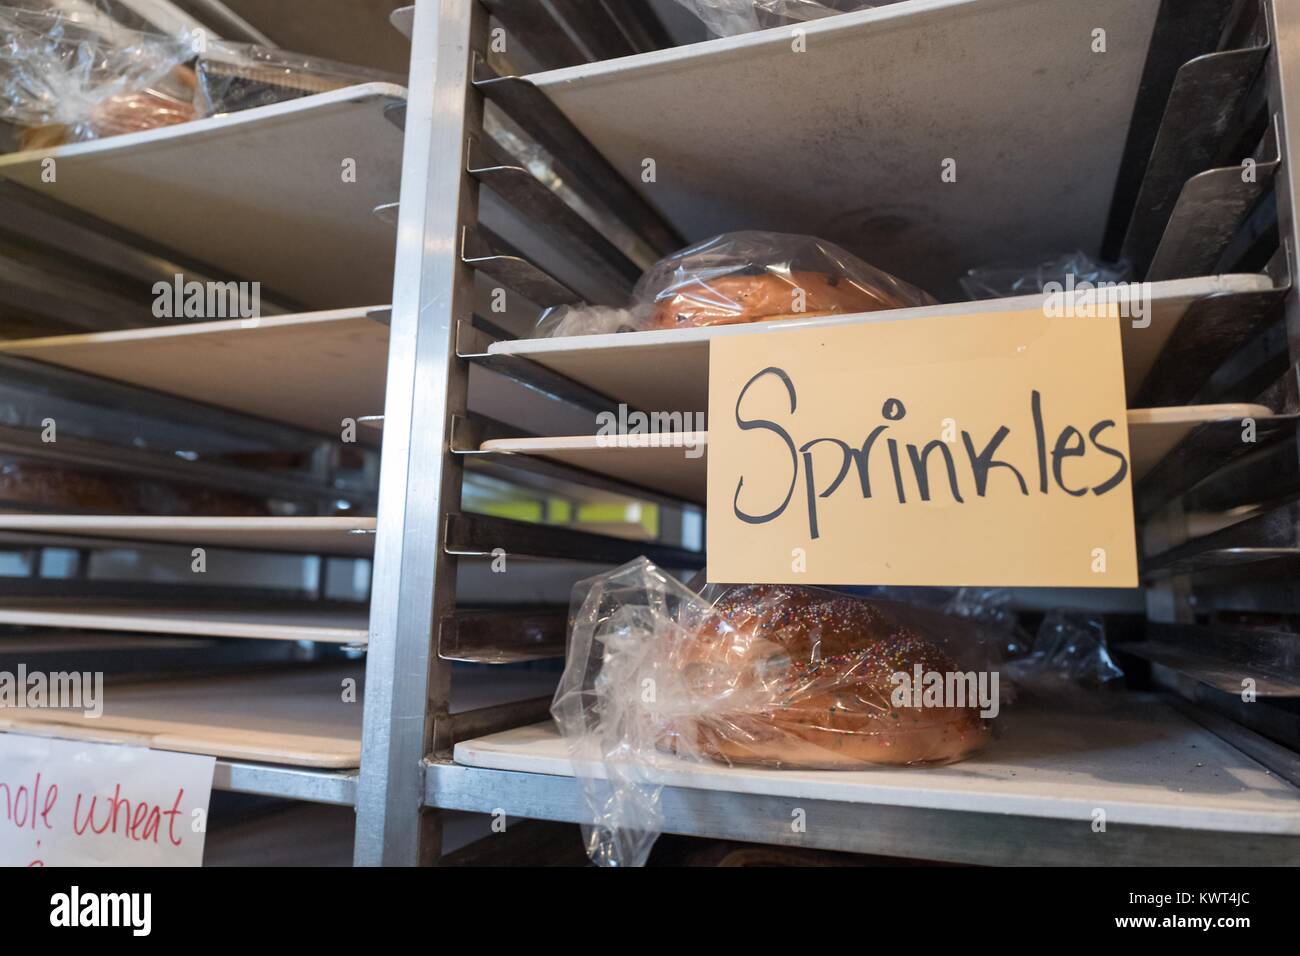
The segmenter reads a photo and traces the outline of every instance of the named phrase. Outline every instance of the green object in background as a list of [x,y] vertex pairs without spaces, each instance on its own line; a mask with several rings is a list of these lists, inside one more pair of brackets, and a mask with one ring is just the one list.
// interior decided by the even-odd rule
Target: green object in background
[[543,503],[536,500],[499,500],[479,503],[478,512],[491,516],[535,523],[540,523],[544,521]]

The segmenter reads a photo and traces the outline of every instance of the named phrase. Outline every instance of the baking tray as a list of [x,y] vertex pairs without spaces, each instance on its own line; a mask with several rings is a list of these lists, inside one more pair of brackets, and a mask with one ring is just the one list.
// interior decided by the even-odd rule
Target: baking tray
[[[256,282],[311,309],[359,306],[390,300],[395,242],[392,229],[372,215],[375,206],[398,200],[403,134],[384,114],[389,106],[405,102],[406,91],[398,85],[370,83],[215,117],[98,140],[0,156],[0,176],[241,279]],[[343,182],[343,160],[356,160],[356,182]],[[47,158],[55,159],[56,181],[45,182]]]
[[[482,443],[481,452],[538,456],[610,478],[635,483],[685,500],[704,503],[706,495],[707,463],[707,431],[663,435],[641,434],[622,436],[578,436],[495,439]],[[1271,413],[1267,407],[1247,404],[1214,405],[1132,410],[1128,412],[1130,452],[1134,482],[1141,479],[1162,458],[1197,427],[1210,421],[1239,420],[1246,417],[1267,418]],[[687,452],[693,447],[703,452],[693,458]]]
[[[980,313],[1040,310],[1044,305],[1043,295],[1023,296],[881,312],[684,329],[499,341],[488,346],[487,355],[523,356],[617,402],[641,409],[693,411],[707,409],[708,342],[724,336],[761,334],[789,328],[813,328],[969,314],[976,322]],[[1238,274],[1152,283],[1149,287],[1151,322],[1120,319],[1126,393],[1132,402],[1169,339],[1196,300],[1209,296],[1247,295],[1274,289],[1273,280],[1266,275]],[[1117,300],[1121,310],[1128,309],[1139,287],[1125,286]]]
[[[689,242],[736,229],[772,230],[821,236],[948,301],[958,297],[957,276],[989,260],[1038,263],[1045,253],[1099,250],[1160,2],[1153,0],[909,0],[798,25],[803,52],[795,50],[796,32],[786,27],[529,75],[588,139]],[[1105,29],[1106,53],[1092,52],[1094,30]],[[940,179],[948,159],[956,162],[956,181]],[[653,182],[643,181],[643,162],[655,160]]]
[[[663,766],[650,772],[651,778],[669,787],[857,805],[867,804],[1056,819],[1089,828],[1100,806],[1109,826],[1144,825],[1245,834],[1300,835],[1300,791],[1215,734],[1152,697],[1128,700],[1111,708],[1017,708],[1002,715],[1004,734],[985,751],[952,766],[841,771],[766,770],[663,757]],[[552,723],[543,723],[457,743],[453,760],[462,766],[565,777],[574,776],[567,746]]]
[[104,548],[117,546],[128,547],[144,542],[166,546],[223,548],[356,557],[367,557],[372,555],[376,518],[326,516],[202,517],[36,514],[0,514],[0,533],[15,533],[97,539],[96,546]]
[[[358,418],[383,406],[388,344],[387,305],[251,319],[236,319],[0,342],[0,354],[30,359],[336,436],[344,418]],[[369,429],[357,429],[358,441],[375,440]]]

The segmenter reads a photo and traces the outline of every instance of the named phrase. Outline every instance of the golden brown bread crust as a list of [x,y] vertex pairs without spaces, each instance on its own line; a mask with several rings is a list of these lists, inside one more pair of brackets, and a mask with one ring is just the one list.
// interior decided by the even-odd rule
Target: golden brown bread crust
[[738,701],[738,708],[676,723],[669,749],[699,753],[731,763],[815,769],[841,769],[873,764],[935,764],[964,759],[987,742],[988,730],[974,701],[970,707],[894,706],[892,675],[898,672],[954,672],[957,664],[931,642],[894,621],[872,603],[816,589],[782,585],[733,587],[724,593],[680,662],[691,689],[705,699]]
[[[813,272],[794,272],[787,276],[771,273],[723,276],[687,285],[656,303],[647,327],[662,329],[746,323],[784,318],[803,318],[829,314],[877,311],[904,307],[904,303],[883,290],[866,288],[850,280]],[[804,293],[803,309],[796,313],[796,290]]]

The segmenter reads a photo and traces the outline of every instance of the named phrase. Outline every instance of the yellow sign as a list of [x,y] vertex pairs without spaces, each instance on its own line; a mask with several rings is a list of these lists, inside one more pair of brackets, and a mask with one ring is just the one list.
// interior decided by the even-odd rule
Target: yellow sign
[[1136,587],[1137,568],[1120,329],[1116,317],[1050,318],[1038,310],[866,323],[719,337],[711,342],[707,537],[710,582],[975,586]]

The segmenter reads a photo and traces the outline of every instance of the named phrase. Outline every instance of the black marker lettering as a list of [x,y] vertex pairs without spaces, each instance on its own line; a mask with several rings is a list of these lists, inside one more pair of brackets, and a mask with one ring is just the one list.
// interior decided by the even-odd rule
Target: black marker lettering
[[733,499],[733,511],[736,517],[748,524],[761,524],[774,519],[782,514],[792,498],[798,474],[798,459],[795,443],[787,432],[774,422],[762,419],[747,420],[740,417],[740,405],[750,386],[764,376],[770,374],[777,376],[784,384],[789,396],[791,414],[795,411],[797,402],[795,389],[788,375],[784,370],[774,367],[769,367],[754,375],[741,390],[735,406],[735,418],[737,426],[743,431],[754,429],[767,429],[779,435],[789,450],[792,468],[791,481],[785,498],[775,510],[762,515],[749,515],[739,508],[738,500],[744,481],[744,476],[739,479]]
[[869,472],[869,458],[870,452],[876,440],[889,426],[885,425],[880,425],[873,429],[864,442],[860,452],[853,454],[857,468],[862,492],[864,499],[868,499],[872,497]]
[[1085,447],[1082,434],[1072,426],[1068,426],[1060,432],[1052,453],[1053,467],[1053,475],[1058,486],[1069,495],[1077,497],[1087,494],[1086,488],[1076,490],[1072,489],[1065,484],[1062,473],[1064,459],[1072,457],[1079,457],[1085,455]]
[[973,442],[969,433],[962,431],[963,440],[972,469],[978,497],[985,497],[989,471],[995,467],[1004,467],[1011,471],[1019,483],[1022,495],[1028,495],[1027,485],[1019,470],[1009,463],[997,460],[993,457],[998,447],[1009,433],[1009,429],[1002,425],[978,455],[975,451]]
[[1045,437],[1041,405],[1041,395],[1036,389],[1031,392],[1031,405],[1035,432],[1040,481],[1040,493],[1046,494],[1048,490]]
[[953,497],[957,503],[964,503],[959,488],[953,457],[946,443],[936,438],[925,445],[919,452],[916,446],[909,443],[907,448],[922,500],[930,501],[928,466],[928,456],[936,449],[942,453]]
[[1117,450],[1098,441],[1097,436],[1106,429],[1115,426],[1115,422],[1111,420],[1103,420],[1095,424],[1089,433],[1089,438],[1098,450],[1119,460],[1119,466],[1116,472],[1106,481],[1092,489],[1094,494],[1101,495],[1111,490],[1123,481],[1128,472],[1128,463],[1123,454]]
[[892,438],[887,440],[887,444],[889,451],[898,498],[900,503],[906,503],[906,498],[899,461],[897,442]]

